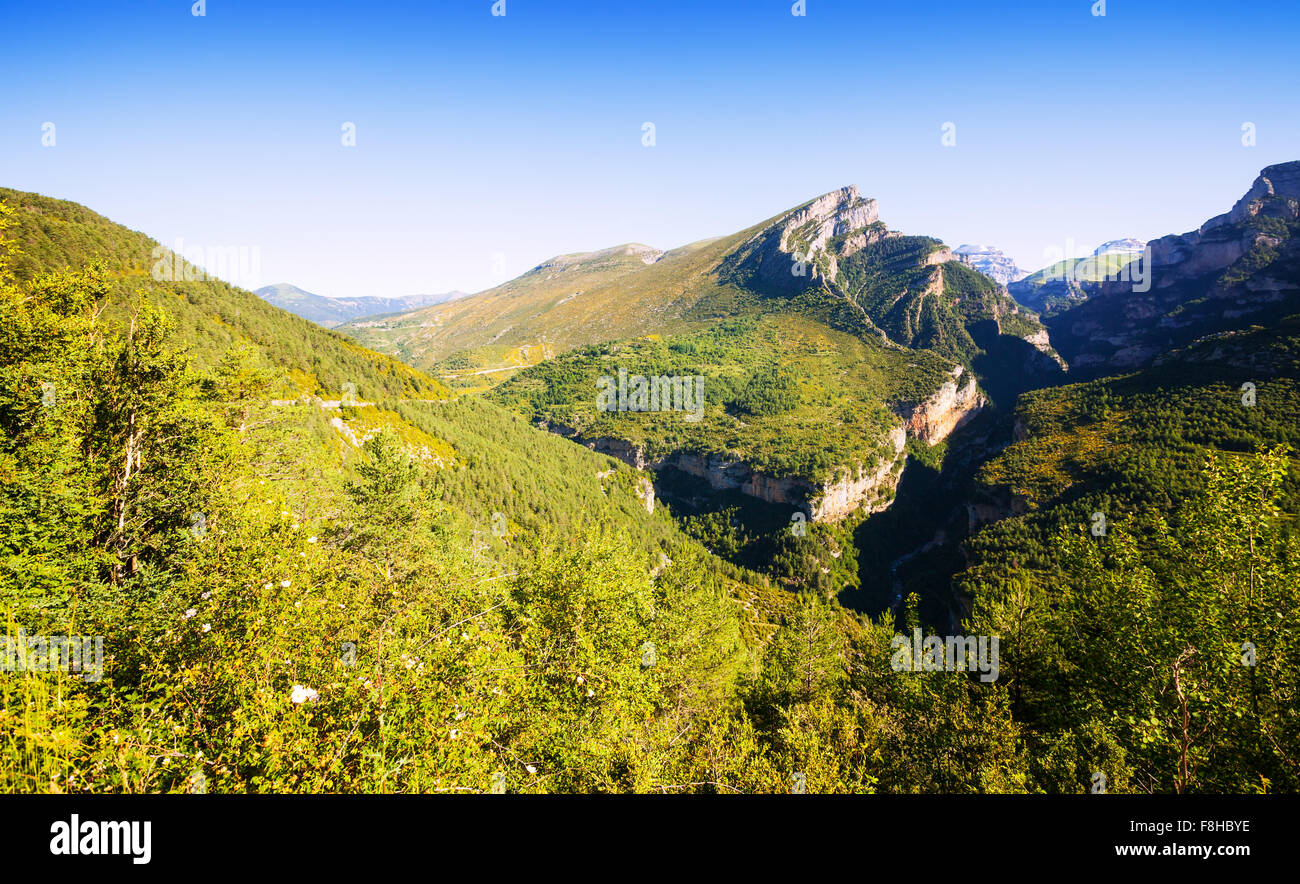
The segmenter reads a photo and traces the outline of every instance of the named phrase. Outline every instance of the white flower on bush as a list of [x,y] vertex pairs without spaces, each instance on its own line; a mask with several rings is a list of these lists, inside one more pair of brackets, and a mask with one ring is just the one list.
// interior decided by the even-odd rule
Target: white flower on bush
[[301,704],[305,702],[315,702],[318,698],[318,692],[314,689],[300,685],[294,685],[291,692],[291,701],[295,704]]
[[202,627],[202,632],[206,633],[211,630],[211,623],[205,623]]
[[280,581],[280,586],[283,588],[289,588],[291,584],[291,581],[287,579]]
[[196,615],[196,608],[189,608],[184,612],[183,617],[185,619],[189,619]]

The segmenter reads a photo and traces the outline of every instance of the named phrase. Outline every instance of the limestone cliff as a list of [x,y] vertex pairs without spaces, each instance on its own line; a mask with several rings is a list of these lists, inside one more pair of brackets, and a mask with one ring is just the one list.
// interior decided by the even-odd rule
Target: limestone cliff
[[964,386],[959,386],[962,367],[958,366],[953,369],[954,379],[944,383],[936,393],[919,404],[902,406],[896,411],[904,420],[907,433],[932,446],[945,439],[956,429],[968,421],[983,408],[988,401],[979,391],[975,379],[970,377]]
[[723,279],[740,280],[762,291],[782,293],[797,291],[838,277],[838,261],[889,235],[879,220],[876,200],[861,196],[856,186],[851,185],[823,195],[779,217],[746,240],[723,263],[720,269]]
[[[973,377],[961,384],[962,366],[952,368],[953,380],[944,383],[936,393],[918,404],[903,406],[896,410],[903,422],[892,429],[884,441],[885,454],[875,463],[845,465],[836,479],[819,484],[799,477],[769,475],[754,469],[750,464],[716,455],[680,450],[656,459],[648,456],[644,448],[619,437],[584,437],[570,427],[542,422],[539,427],[567,437],[593,450],[611,456],[639,470],[676,470],[699,479],[716,491],[733,490],[766,502],[801,510],[813,521],[834,521],[861,509],[872,513],[889,507],[906,462],[905,445],[908,435],[934,446],[976,415],[987,402]],[[653,491],[648,495],[647,506],[652,506]]]
[[1103,283],[1099,294],[1047,318],[1052,342],[1074,370],[1085,376],[1139,367],[1201,337],[1254,325],[1268,325],[1300,308],[1300,241],[1300,161],[1265,167],[1243,197],[1229,210],[1187,233],[1162,237],[1149,243],[1145,271]]
[[[906,430],[901,426],[895,427],[886,438],[886,454],[876,463],[848,468],[840,478],[826,483],[815,483],[801,478],[772,476],[755,470],[747,463],[729,460],[718,455],[681,451],[656,460],[649,459],[643,449],[622,439],[610,437],[583,438],[567,427],[551,424],[543,427],[639,469],[659,470],[674,469],[700,479],[715,491],[734,490],[763,501],[803,511],[812,521],[834,521],[860,509],[875,512],[887,507],[900,478],[905,461]],[[643,499],[652,507],[653,491]]]

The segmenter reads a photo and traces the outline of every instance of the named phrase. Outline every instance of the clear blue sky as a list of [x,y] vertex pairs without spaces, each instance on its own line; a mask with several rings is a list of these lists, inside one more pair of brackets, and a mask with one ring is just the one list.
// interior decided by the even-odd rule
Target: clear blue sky
[[[205,18],[191,15],[191,0],[0,1],[6,48],[0,56],[0,185],[71,199],[168,244],[259,247],[263,283],[288,281],[324,295],[352,296],[481,289],[501,281],[492,257],[501,254],[510,277],[554,254],[637,241],[664,248],[735,231],[848,182],[880,200],[881,218],[897,230],[1001,247],[1028,269],[1040,266],[1046,249],[1186,231],[1232,205],[1263,166],[1300,157],[1300,15],[1295,0],[1240,2],[1108,0],[1105,17],[1093,17],[1089,0],[883,2],[807,0],[805,17],[791,15],[792,0],[575,2],[506,0],[506,17],[491,16],[492,0],[397,2],[207,0]],[[339,144],[344,121],[356,123],[356,147]],[[642,123],[656,124],[656,146],[642,147]],[[1256,125],[1257,147],[1241,145],[1244,122]],[[956,146],[941,145],[943,123],[956,124]],[[55,123],[56,145],[41,146],[44,122]]]

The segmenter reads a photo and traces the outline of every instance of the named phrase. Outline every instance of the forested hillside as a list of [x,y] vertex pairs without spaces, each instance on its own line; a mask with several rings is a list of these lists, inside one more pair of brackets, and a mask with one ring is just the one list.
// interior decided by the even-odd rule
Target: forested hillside
[[212,369],[233,344],[246,343],[255,347],[275,374],[275,393],[284,398],[310,393],[326,399],[339,399],[345,383],[352,383],[361,402],[387,395],[442,399],[446,387],[402,363],[359,347],[347,338],[274,307],[253,294],[211,277],[143,234],[130,231],[77,204],[33,194],[0,188],[0,200],[12,210],[9,236],[23,247],[8,259],[15,279],[28,282],[53,269],[83,270],[98,264],[105,289],[102,300],[106,308],[102,321],[114,324],[127,323],[132,312],[145,304],[160,309],[171,318],[171,340],[189,353],[200,368]]
[[[0,782],[6,790],[65,792],[1086,792],[1104,775],[1110,792],[1293,792],[1300,788],[1300,470],[1300,316],[1247,311],[1126,371],[1068,385],[1036,319],[931,239],[893,234],[874,221],[874,203],[846,188],[736,236],[671,255],[595,252],[535,272],[673,281],[645,303],[674,305],[670,321],[586,343],[596,318],[487,395],[455,394],[436,380],[216,280],[154,278],[154,243],[72,203],[0,190],[0,613],[10,637],[98,636],[103,657],[49,672],[30,645],[13,651],[0,686]],[[704,379],[699,411],[600,409],[595,394],[618,373]],[[966,670],[900,662],[899,638],[921,634],[999,638],[991,668]],[[1213,277],[1243,300],[1262,266],[1273,292],[1293,278],[1293,250],[1283,239]],[[519,323],[564,282],[518,283]],[[1202,323],[1193,283],[1164,294],[1190,298]],[[690,299],[666,299],[689,276]],[[486,352],[467,338],[467,365]]]
[[[762,590],[681,535],[631,469],[532,428],[486,403],[437,404],[413,399],[338,410],[271,403],[278,376],[254,339],[238,339],[205,370],[170,314],[143,299],[121,303],[122,322],[104,319],[121,289],[100,269],[10,272],[27,243],[5,231],[0,435],[0,600],[10,636],[89,635],[103,637],[102,677],[29,671],[3,681],[3,769],[6,788],[25,790],[490,790],[499,780],[511,789],[630,788],[638,781],[626,764],[731,689],[754,626],[737,599]],[[322,334],[319,361],[356,351],[373,364],[386,360]]]

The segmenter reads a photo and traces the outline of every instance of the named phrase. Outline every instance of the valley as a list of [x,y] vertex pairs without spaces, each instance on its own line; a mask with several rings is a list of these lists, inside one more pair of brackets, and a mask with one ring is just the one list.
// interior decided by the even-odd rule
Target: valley
[[[952,249],[936,238],[889,229],[876,200],[843,186],[738,232],[665,251],[637,244],[557,256],[490,290],[384,315],[340,316],[326,303],[318,325],[221,280],[149,275],[153,241],[74,203],[1,189],[0,605],[27,633],[104,635],[102,682],[4,682],[5,785],[16,790],[192,791],[196,771],[213,791],[668,791],[786,792],[791,769],[820,791],[1082,792],[1102,765],[1114,791],[1296,791],[1300,541],[1300,162],[1266,167],[1233,208],[1191,232],[1152,241],[1143,279],[1124,275],[1134,243],[1107,243],[1068,290],[1051,289],[1052,267],[1022,277],[990,247]],[[983,669],[898,670],[895,636],[999,637]],[[1192,749],[1165,672],[1176,662],[1204,724]],[[1244,641],[1261,652],[1249,672],[1234,662]]]

